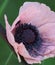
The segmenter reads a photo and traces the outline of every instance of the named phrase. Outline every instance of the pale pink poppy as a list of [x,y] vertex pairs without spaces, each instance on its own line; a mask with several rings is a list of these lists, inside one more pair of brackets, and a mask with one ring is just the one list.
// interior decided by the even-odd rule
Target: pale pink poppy
[[19,62],[21,62],[21,57],[20,59],[19,53],[22,57],[23,55],[23,57],[28,64],[38,63],[42,63],[40,62],[47,58],[50,58],[55,56],[55,12],[51,11],[51,9],[49,7],[42,3],[34,2],[26,2],[22,5],[24,6],[21,6],[19,13],[19,14],[13,23],[11,27],[8,22],[7,17],[8,16],[4,15],[6,26],[6,30],[7,38],[9,42],[13,47],[18,57]]

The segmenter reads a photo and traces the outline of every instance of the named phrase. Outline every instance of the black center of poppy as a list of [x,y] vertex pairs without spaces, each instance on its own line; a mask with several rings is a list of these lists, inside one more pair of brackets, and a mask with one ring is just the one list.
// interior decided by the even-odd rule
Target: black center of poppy
[[23,30],[22,36],[22,40],[27,43],[33,43],[35,40],[35,36],[34,32],[30,29],[25,29],[27,30]]
[[36,34],[36,32],[35,34],[36,30],[35,32],[33,28],[35,27],[30,24],[29,25],[27,24],[20,24],[19,27],[16,28],[14,38],[15,36],[15,41],[19,43],[21,42],[26,43],[31,43],[35,42]]

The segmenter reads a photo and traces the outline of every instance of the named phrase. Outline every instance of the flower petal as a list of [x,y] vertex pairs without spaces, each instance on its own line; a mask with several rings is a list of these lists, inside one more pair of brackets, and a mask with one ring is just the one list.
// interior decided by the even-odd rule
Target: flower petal
[[[38,26],[41,26],[41,25],[51,21],[48,21],[49,20],[49,18],[51,18],[51,17],[53,18],[55,15],[54,15],[54,12],[51,11],[50,8],[44,4],[41,3],[41,4],[37,2],[25,2],[22,7],[22,5],[20,9],[19,15],[22,22],[22,23],[30,23],[37,26],[38,27]],[[48,14],[46,15],[46,14]],[[50,17],[48,18],[48,17]],[[52,19],[53,20],[53,19]]]
[[16,23],[19,22],[20,19],[18,15],[17,17],[14,21],[11,28],[11,32],[15,27]]
[[[51,9],[49,7],[42,3],[34,2],[26,2],[23,4],[24,5],[20,7],[19,15],[17,17],[14,22],[12,26],[12,29],[11,30],[14,28],[16,23],[20,20],[21,20],[21,23],[32,23],[30,24],[34,25],[38,27],[44,25],[46,23],[50,22],[54,22],[55,20],[55,12],[51,11]],[[46,16],[46,14],[47,14],[47,15]]]
[[18,57],[20,63],[21,61],[19,54],[17,54],[18,51],[17,46],[18,48],[18,43],[16,43],[13,35],[11,31],[11,27],[8,22],[7,17],[8,16],[4,15],[6,26],[6,32],[7,38],[9,42],[13,47]]
[[39,5],[40,7],[40,3],[36,2],[25,2],[20,8],[19,14],[20,14],[26,10],[28,8],[33,5],[38,7]]
[[50,42],[55,44],[55,23],[48,23],[38,28],[40,32],[41,36],[45,42]]
[[29,64],[40,63],[41,63],[41,59],[40,61],[41,57],[38,56],[36,59],[26,58],[25,57],[25,61]]
[[21,43],[18,47],[18,53],[22,56],[23,56],[27,63],[31,64],[36,63],[41,63],[42,57],[41,56],[37,56],[36,58],[30,56],[23,43]]
[[41,36],[45,43],[41,43],[45,46],[46,46],[46,49],[44,53],[44,58],[43,56],[44,59],[48,58],[53,57],[55,56],[55,23],[48,23],[38,28],[40,32]]
[[14,35],[13,37],[11,30],[11,27],[8,22],[7,17],[8,16],[4,15],[6,26],[6,30],[7,38],[10,44],[13,46],[14,42],[15,43],[14,39]]
[[44,59],[48,58],[53,57],[55,56],[55,46],[48,46],[46,49],[45,53],[44,54]]

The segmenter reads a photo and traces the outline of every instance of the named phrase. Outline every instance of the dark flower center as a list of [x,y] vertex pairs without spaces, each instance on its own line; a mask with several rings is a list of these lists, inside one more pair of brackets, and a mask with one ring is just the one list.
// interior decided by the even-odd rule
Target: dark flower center
[[[15,41],[19,43],[21,42],[25,43],[23,42],[30,43],[34,43],[35,42],[36,34],[35,32],[37,32],[33,30],[35,29],[32,29],[35,27],[30,24],[29,25],[27,24],[20,24],[18,28],[17,26],[15,33],[14,38],[15,36]],[[33,27],[33,28],[32,28],[32,27]]]
[[35,36],[34,32],[30,29],[25,29],[27,30],[23,30],[22,36],[22,40],[25,42],[29,43],[33,43],[35,40]]
[[[23,42],[23,43],[30,54],[30,55],[34,56],[37,55],[37,51],[36,50],[39,50],[39,49],[41,45],[42,40],[39,33],[38,29],[34,26],[30,24],[25,24],[27,23],[23,24],[19,24],[19,26],[15,29],[15,33],[14,38],[15,36],[15,41],[19,43]],[[35,50],[33,49],[37,49]]]

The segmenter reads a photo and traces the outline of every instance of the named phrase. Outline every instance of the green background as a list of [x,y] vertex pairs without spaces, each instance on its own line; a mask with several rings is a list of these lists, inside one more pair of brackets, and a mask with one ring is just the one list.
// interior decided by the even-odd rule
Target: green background
[[[18,14],[20,6],[26,1],[35,1],[35,2],[41,2],[41,3],[44,3],[47,5],[51,8],[51,10],[55,11],[55,0],[0,0],[0,22],[4,27],[5,29],[4,14],[6,13],[8,17],[8,18],[10,25],[12,24],[14,20],[17,16]],[[8,45],[5,40],[3,40],[3,38],[0,36],[0,65],[22,65],[23,64],[18,62],[18,60],[13,51],[12,51]],[[51,58],[43,61],[43,60],[41,64],[38,64],[38,65],[55,65],[55,58]],[[47,14],[46,14],[47,15]],[[37,65],[37,64],[36,65]]]

